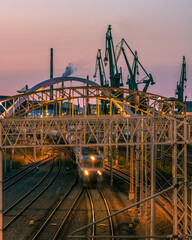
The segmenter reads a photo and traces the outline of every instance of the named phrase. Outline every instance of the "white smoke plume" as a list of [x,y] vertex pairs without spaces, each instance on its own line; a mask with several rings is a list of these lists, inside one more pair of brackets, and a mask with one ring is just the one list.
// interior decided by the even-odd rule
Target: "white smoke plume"
[[77,68],[72,65],[74,64],[70,63],[69,63],[67,67],[66,66],[65,71],[62,75],[62,77],[66,77],[71,75],[73,72],[77,70]]

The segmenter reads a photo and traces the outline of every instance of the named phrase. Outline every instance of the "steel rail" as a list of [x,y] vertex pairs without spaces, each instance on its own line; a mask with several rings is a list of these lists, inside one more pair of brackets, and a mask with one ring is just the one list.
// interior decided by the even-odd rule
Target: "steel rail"
[[[116,168],[113,168],[113,170],[114,172],[113,172],[115,175],[122,179],[122,180],[129,182],[129,180],[126,177],[123,177],[124,174],[125,176],[130,177],[129,173],[125,172],[125,171]],[[169,203],[172,204],[171,199],[166,195],[164,197]],[[156,182],[160,189],[160,190],[163,190],[162,186],[160,184],[158,181]],[[164,179],[165,179],[163,175],[159,174],[159,177],[162,177]],[[109,171],[109,169],[107,169],[108,168],[110,167],[106,165],[105,167],[108,167],[106,168],[107,171]],[[167,181],[167,183],[170,188],[171,184]],[[115,171],[121,173],[121,174],[115,173]],[[147,179],[150,181],[150,178]],[[123,174],[122,176],[121,174]]]
[[84,226],[79,228],[76,230],[70,233],[73,234],[89,227],[93,225],[103,221],[118,214],[123,212],[136,206],[139,204],[143,203],[164,193],[174,189],[175,188],[180,186],[184,184],[185,183],[179,183],[181,184],[174,185],[160,192],[150,196],[140,201],[130,205],[109,215],[96,221],[95,222]]
[[[94,206],[91,194],[89,190],[88,189],[87,187],[86,190],[90,201],[92,212],[92,217],[94,223],[95,221],[95,213]],[[99,193],[100,193],[102,199],[103,199],[108,216],[109,214],[110,216],[110,212],[108,204],[106,199],[104,195],[100,189]],[[114,240],[113,235],[114,237],[114,231],[112,218],[109,218],[109,223],[110,231],[112,238],[110,239]],[[94,240],[95,236],[96,238],[95,231],[95,225],[92,225],[92,238],[90,239]]]
[[[178,240],[176,239],[188,240],[192,239],[192,235],[191,234],[187,235],[176,235],[170,234],[172,235],[158,235],[160,236],[154,235],[145,235],[147,236],[141,235],[130,235],[114,236],[114,239],[147,239],[145,240],[152,239],[161,239],[168,240],[173,239]],[[85,236],[81,235],[67,235],[69,236],[65,236],[65,238],[70,239],[89,239],[92,237],[88,235]],[[112,237],[110,236],[101,235],[99,236],[95,236],[94,239],[108,239]]]
[[46,226],[50,220],[53,216],[60,206],[64,201],[69,194],[72,190],[76,183],[77,179],[78,178],[76,178],[69,187],[69,188],[62,198],[61,200],[54,209],[51,213],[47,218],[43,224],[40,228],[36,233],[34,237],[30,240],[34,240],[38,239],[38,238],[43,231]]
[[[47,163],[47,162],[51,160],[41,160],[46,162],[44,162],[39,164],[33,164],[33,166],[28,166],[33,168],[31,169],[22,175],[13,182],[9,184],[3,188],[3,191],[7,190],[8,188],[12,186],[27,175],[31,172],[35,170],[37,166],[38,166],[38,167],[43,165]],[[27,169],[25,168],[23,169],[9,178],[10,179],[6,179],[6,181],[10,180],[17,175],[27,170],[28,168]]]
[[[113,172],[114,175],[118,177],[124,181],[128,182],[129,184],[129,180],[125,177],[123,177],[123,176],[119,174],[120,173],[123,173],[124,175],[129,177],[129,174],[121,170],[114,168],[112,169],[116,171],[120,172],[118,173]],[[160,206],[169,217],[173,218],[173,214],[168,210],[160,200],[156,199],[156,203]],[[165,196],[162,197],[166,200],[164,201],[168,201],[167,197]],[[106,168],[107,172],[108,171],[110,170]],[[163,190],[162,187],[161,190]],[[170,201],[169,202],[170,204]]]
[[[57,172],[55,176],[54,177],[44,189],[34,198],[30,201],[31,202],[26,205],[28,206],[26,206],[11,220],[3,229],[4,231],[19,217],[25,210],[29,208],[29,206],[35,202],[44,192],[48,189],[55,180],[57,177],[61,169],[61,161],[59,161],[59,164]],[[9,209],[7,210],[5,211],[7,212],[9,210],[11,210]],[[49,176],[47,175],[51,172],[49,171],[50,172],[46,175]]]
[[[94,206],[90,191],[89,191],[87,187],[86,190],[90,201],[92,216],[92,222],[96,221],[95,220],[95,215]],[[92,225],[92,235],[91,233],[92,237],[91,239],[94,240],[95,232],[95,225]]]
[[63,227],[67,220],[75,205],[80,197],[84,190],[84,188],[82,188],[73,202],[70,208],[65,216],[65,217],[62,222],[59,228],[54,236],[52,240],[54,240],[58,239],[59,236],[61,232]]
[[15,177],[24,171],[33,166],[38,162],[35,163],[34,161],[33,163],[29,163],[31,164],[26,165],[21,169],[9,177],[4,179],[3,182],[4,183]]
[[[112,217],[109,217],[110,230],[111,234],[111,240],[114,240],[114,229],[113,224]],[[110,211],[107,201],[105,197],[105,196],[101,190],[100,193],[100,194],[103,199],[104,202],[107,210],[107,214],[110,215],[111,214]]]
[[[162,200],[156,199],[156,203],[162,208],[165,213],[166,214],[172,219],[173,219],[173,215],[164,205],[161,201]],[[119,169],[113,168],[113,174],[115,175],[124,181],[127,181],[129,184],[129,180],[124,177],[123,176],[119,174],[114,172],[115,169],[116,172],[123,173],[125,176],[126,174],[129,178],[129,174]],[[162,196],[165,201],[169,204],[172,209],[173,207],[173,203],[171,199],[170,199],[166,193],[165,192]],[[163,189],[159,183],[158,181],[157,183],[159,187],[161,191],[162,189],[163,191]],[[182,210],[180,206],[178,206],[179,211],[182,213]],[[191,221],[191,217],[188,213],[188,217],[189,221]],[[169,184],[169,188],[171,186],[169,182],[167,180],[167,183]],[[190,209],[190,207],[188,204],[188,209]],[[108,171],[110,170],[106,168],[107,172]],[[105,167],[109,167],[108,168],[110,167],[106,165]],[[149,177],[148,180],[150,181]],[[181,223],[180,224],[181,226]]]
[[[157,176],[158,175],[169,185],[167,186],[171,186],[170,182],[156,169]],[[124,151],[120,150],[118,150],[118,154],[119,153],[124,157],[126,155]],[[122,171],[121,170],[114,168],[118,171]],[[122,172],[124,172],[123,170]],[[148,162],[148,164],[149,164],[149,163]],[[126,175],[126,172],[125,173]]]
[[49,156],[50,157],[46,157],[46,158],[41,160],[37,162],[29,163],[31,164],[26,165],[20,169],[20,170],[8,177],[3,180],[3,183],[5,183],[18,175],[24,171],[38,163],[39,163],[48,159],[49,158],[51,157]]
[[[117,177],[126,182],[130,183],[129,179],[127,177],[130,177],[129,174],[122,171],[118,170],[115,168],[113,168],[113,174]],[[105,166],[105,170],[108,171],[110,171],[110,169],[107,169],[111,167]],[[122,176],[125,175],[126,177]],[[118,172],[120,173],[117,173]]]
[[44,181],[47,176],[48,176],[51,171],[53,167],[53,161],[51,167],[43,178],[29,191],[19,199],[13,204],[4,211],[3,214],[4,215],[8,212],[19,203],[25,198],[33,191],[43,182],[41,181]]

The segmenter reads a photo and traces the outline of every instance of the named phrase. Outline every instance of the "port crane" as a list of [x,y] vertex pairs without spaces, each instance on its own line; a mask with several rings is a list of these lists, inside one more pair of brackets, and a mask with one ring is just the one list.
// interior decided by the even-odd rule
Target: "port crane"
[[109,25],[108,28],[106,35],[106,43],[105,54],[104,63],[106,67],[109,61],[109,69],[110,81],[110,85],[111,87],[115,87],[120,88],[118,87],[123,86],[122,78],[122,74],[121,73],[118,69],[116,55],[114,50],[114,46],[113,41],[111,30],[111,25]]
[[[98,69],[99,69],[100,83],[101,86],[104,87],[108,87],[109,85],[109,83],[107,79],[106,81],[106,76],[105,72],[104,65],[101,53],[101,49],[98,49],[98,50],[96,58],[95,75],[94,73],[93,77],[96,78]],[[100,110],[104,113],[107,113],[108,111],[107,106],[107,102],[102,100],[101,101],[102,110]]]
[[[121,54],[122,53],[124,57],[128,70],[129,74],[128,76],[127,83],[129,87],[129,89],[136,90],[138,90],[138,84],[145,84],[145,85],[142,91],[146,93],[150,84],[152,85],[155,84],[155,83],[151,74],[148,74],[147,72],[138,59],[137,51],[134,53],[128,44],[125,40],[126,39],[122,39],[117,45],[116,47],[117,57],[117,61],[118,61]],[[126,46],[133,56],[134,58],[132,68],[128,60],[125,50],[124,45]],[[145,75],[144,76],[141,80],[137,81],[136,80],[137,75],[139,75],[139,67],[142,69]]]
[[95,72],[93,76],[95,78],[96,78],[98,69],[99,69],[100,83],[100,85],[105,87],[108,86],[109,86],[109,82],[106,79],[106,75],[105,73],[103,61],[101,53],[101,49],[98,49],[97,55],[96,57],[96,61]]
[[183,56],[182,68],[181,69],[180,80],[179,84],[177,81],[177,87],[175,95],[177,95],[177,99],[178,101],[184,103],[182,102],[186,101],[187,97],[186,95],[184,100],[184,88],[186,88],[185,83],[187,81],[186,72],[186,63],[185,56]]

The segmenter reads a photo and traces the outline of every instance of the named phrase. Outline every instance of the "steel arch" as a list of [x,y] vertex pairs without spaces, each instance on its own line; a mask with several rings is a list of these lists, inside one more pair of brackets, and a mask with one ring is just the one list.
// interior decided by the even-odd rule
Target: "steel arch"
[[25,93],[30,93],[36,91],[42,90],[54,84],[57,84],[61,82],[74,81],[85,83],[92,86],[101,86],[95,82],[91,81],[87,79],[76,77],[56,77],[58,78],[54,78],[43,81],[34,86]]
[[[110,110],[108,114],[113,115],[113,105],[119,110],[119,115],[127,115],[131,116],[141,114],[142,111],[144,115],[175,115],[174,111],[176,106],[181,106],[182,112],[179,113],[185,114],[185,104],[180,103],[176,101],[170,101],[166,98],[158,95],[132,90],[120,88],[103,87],[99,86],[93,86],[89,87],[76,87],[49,89],[39,90],[18,95],[8,98],[1,100],[0,105],[0,109],[4,111],[2,113],[0,116],[2,118],[8,118],[26,116],[26,114],[36,109],[42,108],[51,104],[63,101],[71,101],[71,114],[73,117],[74,101],[76,99],[82,99],[83,103],[84,114],[86,117],[87,113],[86,110],[89,103],[89,99],[93,99],[96,103],[97,107],[97,116],[100,112],[99,108],[101,108],[100,101],[108,101]],[[44,86],[48,86],[46,83]],[[62,114],[56,114],[60,116]]]

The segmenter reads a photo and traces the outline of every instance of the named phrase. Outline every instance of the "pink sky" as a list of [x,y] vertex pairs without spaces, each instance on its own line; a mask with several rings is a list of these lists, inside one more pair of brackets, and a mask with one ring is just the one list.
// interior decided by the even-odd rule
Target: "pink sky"
[[104,57],[105,41],[105,35],[108,25],[112,24],[112,31],[115,46],[124,37],[133,50],[137,50],[139,55],[140,60],[148,72],[152,73],[157,85],[150,87],[149,91],[155,93],[169,97],[174,95],[174,90],[179,79],[182,61],[182,56],[185,55],[187,63],[187,91],[188,99],[192,99],[192,0],[154,0],[99,0],[95,1],[85,0],[40,0],[36,1],[32,0],[9,0],[1,2],[0,19],[0,29],[1,41],[0,50],[1,54],[0,63],[0,72],[1,90],[0,95],[13,95],[27,83],[30,87],[40,82],[49,78],[49,51],[52,46],[54,49],[54,76],[61,76],[70,61],[78,68],[74,76],[84,77],[88,74],[91,80],[94,72],[97,49],[101,48]]

